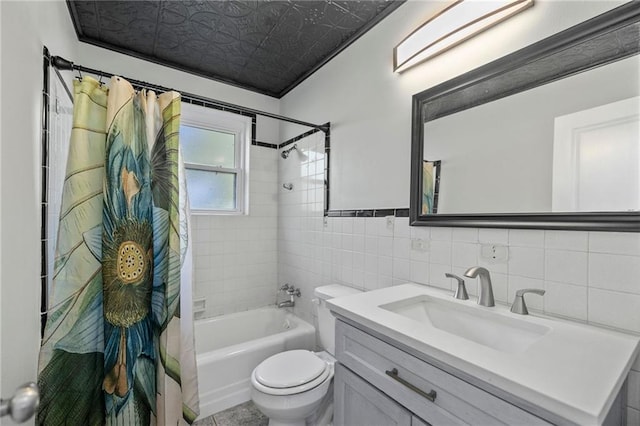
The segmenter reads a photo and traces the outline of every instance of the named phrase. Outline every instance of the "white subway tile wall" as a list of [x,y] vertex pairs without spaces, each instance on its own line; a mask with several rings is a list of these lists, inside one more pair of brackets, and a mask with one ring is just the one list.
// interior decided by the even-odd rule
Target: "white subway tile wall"
[[196,314],[196,318],[206,318],[266,306],[274,303],[277,280],[278,177],[277,170],[278,152],[274,149],[251,145],[250,158],[249,189],[250,193],[249,214],[240,216],[208,215],[192,215],[192,226],[194,249],[194,299],[203,298],[206,306],[205,311]]
[[[631,233],[576,232],[575,237],[569,232],[534,230],[493,230],[409,227],[407,217],[372,218],[330,217],[323,219],[321,213],[309,211],[306,207],[290,205],[288,215],[315,224],[313,228],[299,229],[293,239],[286,239],[287,232],[280,231],[280,277],[309,287],[308,282],[330,283],[337,282],[363,289],[374,289],[410,280],[419,283],[452,290],[455,283],[443,275],[449,271],[461,276],[468,267],[483,263],[491,272],[497,301],[507,304],[511,303],[516,290],[527,287],[544,289],[548,292],[542,297],[530,296],[526,299],[532,310],[569,319],[640,333],[640,235]],[[508,245],[508,262],[482,259],[481,245],[494,243]],[[315,273],[300,267],[305,261],[302,257],[314,247],[310,237],[315,234],[319,252],[324,253],[320,261],[322,268]],[[364,223],[365,234],[363,242],[360,236],[343,230],[352,230],[355,222]],[[353,282],[353,271],[364,271],[366,282]],[[475,280],[466,278],[469,294],[477,294]],[[292,243],[307,250],[286,250]],[[393,221],[393,233],[388,232],[388,221]],[[415,244],[417,240],[427,241],[419,247]],[[309,316],[310,312],[300,311],[301,316]],[[381,231],[376,235],[368,230],[377,229]],[[341,240],[342,244],[331,243]],[[318,230],[318,223],[324,226]]]
[[[278,264],[279,286],[288,283],[301,289],[302,297],[296,300],[295,312],[304,319],[313,323],[313,306],[311,302],[314,288],[332,280],[332,270],[341,277],[343,282],[354,282],[354,276],[362,289],[364,285],[367,260],[364,255],[366,247],[364,222],[354,223],[353,218],[346,221],[336,222],[336,232],[324,232],[324,176],[325,172],[324,133],[318,132],[295,142],[298,150],[292,152],[288,159],[278,161],[279,182],[293,183],[293,188],[290,192],[278,185],[278,196],[280,213],[278,220]],[[280,298],[284,299],[285,295],[280,294]]]

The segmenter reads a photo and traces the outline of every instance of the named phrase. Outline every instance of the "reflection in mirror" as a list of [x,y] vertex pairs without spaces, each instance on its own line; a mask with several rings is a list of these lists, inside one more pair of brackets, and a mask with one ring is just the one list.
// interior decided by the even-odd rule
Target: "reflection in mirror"
[[[570,211],[586,212],[591,211],[640,211],[640,96],[634,97],[575,112],[555,119],[553,147],[552,200],[552,212]],[[636,67],[633,83],[637,84],[637,79],[640,74]]]
[[440,172],[441,160],[434,161],[424,160],[423,163],[423,184],[422,213],[423,215],[430,214],[435,214],[438,212],[439,192]]
[[[640,210],[638,195],[640,191],[640,150],[638,105],[640,65],[639,57],[635,56],[467,110],[426,122],[424,126],[424,160],[435,158],[441,161],[438,208],[434,211],[428,208],[428,196],[423,202],[422,214],[559,212]],[[433,190],[425,186],[429,175],[425,167],[424,195]]]
[[612,10],[413,96],[411,197],[410,220],[411,225],[623,231],[640,232],[640,31],[640,8],[637,2],[629,2]]

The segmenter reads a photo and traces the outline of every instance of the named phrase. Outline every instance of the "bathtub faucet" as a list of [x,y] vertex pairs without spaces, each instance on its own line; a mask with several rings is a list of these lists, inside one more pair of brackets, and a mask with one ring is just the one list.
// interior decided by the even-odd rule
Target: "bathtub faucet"
[[294,307],[295,305],[295,301],[293,300],[285,300],[287,301],[279,302],[277,305],[278,308]]
[[277,303],[277,308],[294,307],[295,305],[295,301],[294,297],[301,297],[301,293],[300,289],[297,289],[293,286],[288,285],[290,284],[286,284],[280,288],[280,291],[285,291],[290,299],[282,302]]

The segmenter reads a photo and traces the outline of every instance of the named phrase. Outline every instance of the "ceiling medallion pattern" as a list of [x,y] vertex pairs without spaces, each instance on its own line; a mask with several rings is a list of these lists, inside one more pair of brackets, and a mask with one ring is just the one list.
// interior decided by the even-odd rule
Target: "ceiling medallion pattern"
[[406,0],[276,1],[69,1],[67,3],[79,40],[86,42],[279,98],[284,95],[339,52],[402,4]]

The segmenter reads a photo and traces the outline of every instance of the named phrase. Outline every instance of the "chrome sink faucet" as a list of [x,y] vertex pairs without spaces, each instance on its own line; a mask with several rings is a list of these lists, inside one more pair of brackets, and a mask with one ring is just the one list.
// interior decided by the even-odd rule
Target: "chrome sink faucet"
[[489,272],[485,267],[476,266],[468,269],[464,274],[465,277],[471,278],[475,278],[479,276],[480,280],[480,289],[478,301],[478,304],[482,306],[491,307],[495,306],[494,296],[493,293],[491,280]]

